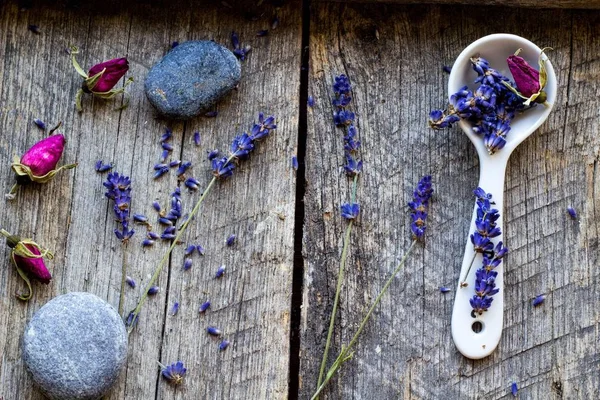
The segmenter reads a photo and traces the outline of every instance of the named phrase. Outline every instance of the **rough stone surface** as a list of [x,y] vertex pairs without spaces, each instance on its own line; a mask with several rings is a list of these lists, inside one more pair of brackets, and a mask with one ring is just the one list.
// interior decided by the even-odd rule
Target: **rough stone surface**
[[241,76],[241,67],[239,62],[232,52],[212,41],[189,41],[176,46],[154,66],[150,70],[145,81],[145,92],[149,100],[162,116],[175,119],[189,119],[206,111],[218,100],[229,92],[239,83]]
[[108,391],[117,379],[126,359],[127,351],[127,333],[121,318],[113,307],[98,297],[89,293],[75,292],[56,297],[41,308],[34,316],[25,331],[23,343],[23,359],[33,378],[40,388],[50,399],[61,400],[96,400]]

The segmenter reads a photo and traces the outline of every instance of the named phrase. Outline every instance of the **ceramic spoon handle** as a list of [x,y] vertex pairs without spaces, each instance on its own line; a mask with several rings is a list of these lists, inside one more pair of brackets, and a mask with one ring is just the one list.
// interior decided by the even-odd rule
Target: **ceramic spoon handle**
[[[487,356],[496,348],[500,340],[503,324],[503,298],[504,294],[503,279],[503,262],[495,269],[498,273],[495,282],[499,292],[493,296],[493,301],[489,309],[481,315],[472,316],[472,308],[469,300],[475,295],[475,273],[482,265],[482,255],[478,253],[472,263],[475,252],[470,237],[475,230],[475,225],[477,206],[475,206],[472,217],[463,260],[455,297],[452,319],[452,335],[456,346],[463,355],[472,359],[479,359]],[[508,156],[497,153],[493,157],[486,154],[480,154],[480,175],[479,186],[486,192],[492,194],[493,208],[500,210],[500,217],[497,221],[497,226],[503,229],[503,201],[505,174]],[[492,239],[495,246],[502,239],[502,235]]]

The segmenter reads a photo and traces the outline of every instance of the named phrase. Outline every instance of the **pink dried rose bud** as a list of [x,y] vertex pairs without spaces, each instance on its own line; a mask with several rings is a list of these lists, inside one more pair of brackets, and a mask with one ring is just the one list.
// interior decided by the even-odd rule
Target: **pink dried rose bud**
[[129,67],[127,58],[117,58],[119,59],[114,59],[95,65],[89,70],[88,75],[92,77],[98,74],[101,74],[98,80],[92,86],[85,86],[90,92],[95,92],[102,93],[110,91],[128,71]]
[[528,98],[540,91],[539,75],[539,71],[534,68],[530,65],[521,57],[517,55],[512,55],[507,58],[507,63],[519,92],[524,96]]
[[15,157],[11,166],[16,175],[16,179],[17,183],[12,187],[10,192],[6,196],[7,199],[14,199],[19,185],[26,184],[32,182],[41,183],[45,183],[49,181],[62,169],[70,169],[76,167],[77,163],[62,166],[56,169],[56,166],[63,153],[65,142],[65,137],[61,134],[56,134],[48,137],[38,142],[29,149],[21,158]]
[[507,58],[507,63],[513,77],[517,90],[507,82],[503,82],[507,88],[525,100],[523,104],[528,106],[533,102],[547,105],[547,94],[543,89],[546,87],[547,75],[545,63],[548,60],[544,53],[546,48],[541,51],[539,58],[539,71],[529,64],[519,55],[522,49],[518,49],[515,53]]
[[43,248],[30,239],[22,239],[18,236],[12,235],[3,228],[0,232],[6,239],[6,243],[11,249],[11,258],[20,276],[26,283],[29,289],[28,293],[18,293],[17,297],[22,300],[28,300],[32,297],[33,291],[31,286],[30,279],[38,281],[44,284],[49,284],[52,277],[45,264],[43,258],[53,259],[53,254],[48,250]]
[[34,144],[20,159],[20,164],[29,167],[34,176],[42,176],[54,170],[63,152],[65,144],[65,137],[61,134],[57,134],[48,137]]
[[[125,87],[134,80],[131,76],[126,82],[124,86],[116,90],[115,87],[128,71],[129,67],[127,58],[119,58],[106,61],[95,65],[89,69],[88,73],[85,72],[75,59],[75,55],[78,54],[78,48],[72,45],[71,49],[72,63],[77,72],[84,80],[82,84],[82,88],[77,92],[75,101],[77,110],[82,112],[81,98],[84,93],[88,93],[103,99],[111,99],[121,93],[125,94]],[[119,109],[125,108],[128,102],[126,101]]]

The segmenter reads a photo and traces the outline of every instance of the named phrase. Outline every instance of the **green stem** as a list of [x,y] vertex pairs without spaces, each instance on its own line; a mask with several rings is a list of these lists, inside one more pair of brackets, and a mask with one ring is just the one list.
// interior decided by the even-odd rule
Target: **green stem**
[[[163,257],[151,278],[149,282],[146,286],[142,295],[136,307],[133,311],[132,321],[135,321],[139,314],[144,303],[147,298],[149,289],[153,286],[174,248],[179,242],[180,237],[182,236],[190,222],[198,211],[204,199],[218,178],[214,176],[204,191],[187,219],[178,232],[167,252]],[[128,330],[130,334],[136,324],[132,323]]]
[[118,308],[118,312],[121,316],[122,315],[123,309],[123,304],[125,296],[126,273],[127,269],[127,256],[126,251],[127,247],[127,243],[125,242],[122,249],[122,275],[120,291],[120,295]]
[[331,316],[325,348],[320,370],[318,382],[318,386],[320,385],[325,371],[329,349],[334,328],[336,315],[344,272],[347,256],[350,239],[351,230],[353,225],[352,219],[348,224],[345,235],[338,276],[333,308]]
[[383,296],[387,291],[389,287],[392,283],[395,277],[401,269],[412,250],[417,242],[415,238],[411,245],[390,277],[385,284],[381,291],[376,298],[365,317],[363,319],[357,331],[352,338],[348,346],[344,347],[331,368],[328,372],[326,379],[321,383],[321,376],[319,379],[318,389],[312,397],[311,400],[316,400],[321,391],[322,391],[333,375],[346,359],[349,351],[354,345],[358,339],[359,336],[369,320],[374,310],[380,302]]

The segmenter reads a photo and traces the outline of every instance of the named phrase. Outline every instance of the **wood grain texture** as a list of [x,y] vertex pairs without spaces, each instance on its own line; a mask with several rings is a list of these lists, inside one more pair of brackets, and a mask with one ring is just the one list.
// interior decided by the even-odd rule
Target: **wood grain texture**
[[334,2],[345,3],[347,2],[362,3],[397,4],[423,4],[456,5],[467,5],[480,7],[483,6],[505,6],[516,7],[539,8],[558,8],[581,9],[596,9],[600,8],[600,1],[596,0],[486,0],[482,2],[481,0],[427,0],[423,1],[415,0],[352,0],[348,1],[344,0],[318,0],[322,2]]
[[[510,398],[510,382],[518,382],[520,399],[584,399],[596,397],[600,386],[598,334],[598,206],[595,201],[600,183],[596,172],[599,153],[598,121],[599,13],[564,10],[527,12],[512,9],[471,7],[343,5],[318,3],[311,7],[309,94],[317,100],[308,117],[306,218],[304,244],[305,269],[301,351],[301,399],[307,399],[314,392],[334,295],[345,224],[339,214],[339,205],[348,200],[350,183],[343,173],[343,133],[332,124],[331,87],[334,75],[347,73],[353,85],[352,111],[356,111],[365,167],[357,190],[362,214],[353,234],[330,361],[349,341],[367,310],[410,242],[406,205],[420,176],[432,173],[436,190],[425,245],[417,248],[379,306],[359,341],[353,361],[348,362],[326,391],[324,398],[339,399],[491,399]],[[473,204],[472,192],[478,181],[478,158],[468,139],[456,128],[438,133],[428,129],[426,121],[429,110],[445,105],[447,77],[441,70],[442,65],[450,65],[462,49],[481,36],[498,32],[514,33],[555,49],[550,56],[560,82],[557,105],[549,120],[511,156],[506,184],[505,239],[511,251],[505,262],[505,327],[499,348],[488,358],[474,362],[463,357],[453,345],[450,330],[453,294],[440,294],[439,286],[456,286]],[[530,301],[541,292],[548,296],[544,305],[534,309]],[[580,212],[580,220],[572,221],[565,211],[570,204]]]
[[[33,238],[56,252],[56,258],[48,264],[55,277],[49,286],[35,285],[35,297],[28,304],[15,300],[12,294],[22,285],[8,259],[8,249],[0,251],[4,267],[0,271],[0,399],[41,399],[21,361],[20,341],[25,324],[40,307],[56,295],[72,291],[89,291],[117,306],[119,301],[122,259],[125,251],[129,274],[139,283],[136,289],[127,288],[124,310],[131,310],[167,247],[164,241],[145,251],[140,245],[146,230],[141,225],[125,249],[112,233],[116,225],[101,182],[107,177],[93,171],[96,159],[114,162],[116,171],[132,176],[132,210],[156,218],[150,202],[156,199],[168,208],[171,193],[178,184],[174,172],[154,181],[152,167],[162,153],[158,140],[167,125],[173,130],[173,157],[193,161],[191,173],[205,186],[211,177],[206,151],[217,147],[226,152],[234,136],[249,128],[260,110],[277,116],[279,129],[259,147],[251,159],[243,164],[232,179],[214,187],[184,239],[206,247],[206,257],[194,256],[194,268],[184,273],[181,267],[184,246],[177,247],[159,279],[160,293],[147,302],[141,314],[139,327],[130,336],[128,365],[108,399],[235,398],[285,398],[287,394],[295,189],[295,175],[289,164],[297,143],[301,42],[300,5],[294,2],[276,10],[264,6],[260,19],[248,20],[239,12],[211,2],[162,2],[140,2],[101,9],[95,4],[39,4],[22,11],[15,1],[0,4],[0,159],[0,186],[6,193],[13,181],[9,161],[45,135],[32,124],[34,116],[51,125],[61,119],[68,142],[61,163],[80,162],[76,170],[64,172],[48,185],[21,189],[17,202],[3,204],[0,210],[1,227]],[[143,80],[150,67],[168,51],[172,42],[210,38],[228,47],[231,30],[238,31],[243,44],[251,44],[253,51],[243,66],[240,87],[216,106],[219,113],[216,119],[198,118],[182,124],[158,119],[143,92]],[[78,115],[72,102],[81,82],[64,50],[70,43],[80,46],[79,62],[85,68],[104,60],[127,55],[135,82],[129,87],[130,107],[120,112],[113,110],[123,102],[120,96],[109,102],[84,98],[84,112]],[[183,386],[174,389],[159,378],[158,361],[168,363],[183,359],[189,370]],[[204,331],[209,324],[219,326],[232,344],[225,352],[218,353],[218,342]],[[268,28],[273,14],[278,13],[281,25],[266,38],[255,37],[257,30]],[[184,212],[190,212],[200,193],[182,192]],[[208,297],[213,305],[204,317],[198,314],[198,307]],[[225,248],[224,240],[232,232],[239,236],[234,248]],[[226,275],[217,282],[213,274],[221,263],[228,266]],[[174,301],[182,304],[178,316],[167,315]],[[195,147],[192,137],[195,130],[202,132],[202,146]],[[39,24],[43,34],[35,35],[27,30],[27,24]]]

